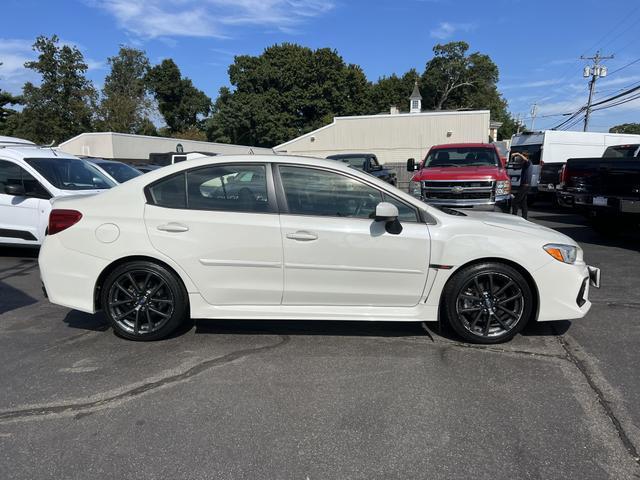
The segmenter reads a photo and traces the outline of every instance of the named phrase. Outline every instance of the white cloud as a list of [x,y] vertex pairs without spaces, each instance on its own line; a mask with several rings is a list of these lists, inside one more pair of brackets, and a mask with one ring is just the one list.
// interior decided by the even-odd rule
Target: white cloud
[[503,90],[525,88],[537,88],[550,86],[557,85],[563,83],[564,79],[549,79],[543,80],[526,82],[515,84],[510,84],[499,87]]
[[475,25],[467,23],[461,23],[441,22],[438,26],[430,31],[430,36],[437,39],[442,40],[448,39],[458,32],[468,32],[475,29]]
[[281,31],[290,31],[293,27],[333,9],[334,5],[331,0],[144,0],[90,0],[92,5],[103,9],[113,16],[120,27],[136,36],[144,38],[173,37],[183,36],[228,38],[234,26],[253,25],[271,29],[275,28]]

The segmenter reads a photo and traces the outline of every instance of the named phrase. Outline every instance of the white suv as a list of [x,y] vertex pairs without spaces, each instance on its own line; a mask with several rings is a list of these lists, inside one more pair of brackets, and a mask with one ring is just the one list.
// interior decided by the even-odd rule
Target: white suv
[[51,199],[57,197],[82,194],[97,193],[117,185],[112,179],[108,178],[89,162],[51,148],[42,147],[22,139],[0,136],[0,244],[22,246],[39,246],[44,238],[51,208]]

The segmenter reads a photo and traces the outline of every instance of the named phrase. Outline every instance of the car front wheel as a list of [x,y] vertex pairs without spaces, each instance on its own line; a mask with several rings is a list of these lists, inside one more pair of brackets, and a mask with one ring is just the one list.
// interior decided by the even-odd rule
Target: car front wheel
[[106,278],[101,291],[101,305],[116,334],[127,339],[146,341],[156,340],[166,337],[178,328],[188,315],[188,298],[180,279],[172,272],[160,265],[145,261],[136,261],[119,266]]
[[456,273],[444,289],[444,302],[446,318],[454,330],[465,340],[473,343],[492,344],[508,341],[524,328],[531,315],[533,304],[533,295],[527,282],[520,272],[506,264],[490,262],[469,266]]

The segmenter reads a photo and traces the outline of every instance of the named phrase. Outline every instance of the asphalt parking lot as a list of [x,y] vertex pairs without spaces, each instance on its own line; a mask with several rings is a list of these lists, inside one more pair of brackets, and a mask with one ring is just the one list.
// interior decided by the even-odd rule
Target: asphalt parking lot
[[36,256],[28,251],[3,249],[0,259],[0,479],[176,478],[195,479],[268,479],[548,478],[617,479],[640,478],[640,273],[640,234],[630,231],[609,239],[593,231],[580,216],[545,209],[532,212],[531,219],[574,237],[583,246],[588,262],[602,269],[603,287],[591,294],[594,305],[586,319],[530,326],[511,343],[490,347],[462,345],[449,331],[410,323],[259,322],[195,321],[195,326],[164,342],[134,343],[114,337],[101,315],[91,316],[49,304],[41,295]]

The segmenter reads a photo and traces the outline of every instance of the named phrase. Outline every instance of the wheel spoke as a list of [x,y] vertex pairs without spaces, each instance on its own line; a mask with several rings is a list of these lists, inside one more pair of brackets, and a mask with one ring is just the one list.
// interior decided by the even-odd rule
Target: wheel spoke
[[497,291],[494,295],[496,297],[503,293],[504,291],[512,285],[514,285],[514,282],[511,280],[509,280],[506,284]]
[[148,284],[150,279],[151,279],[152,275],[149,271],[144,281],[142,291],[146,291],[147,289]]
[[470,325],[470,329],[473,330],[477,324],[477,323],[481,317],[483,312],[481,310],[476,316]]
[[169,304],[173,305],[173,300],[169,299],[154,298],[150,298],[150,300],[149,301],[153,303],[160,303]]
[[488,314],[486,316],[486,321],[483,332],[483,336],[488,336],[491,323],[492,315]]
[[132,298],[130,299],[129,299],[117,301],[110,303],[110,304],[112,307],[121,305],[126,304],[132,303],[135,300]]
[[162,288],[165,284],[162,280],[159,279],[159,284],[152,289],[149,294],[149,297],[152,297],[156,292]]
[[499,303],[503,304],[522,298],[522,293],[519,292],[519,293],[507,299],[501,300],[500,299]]
[[136,307],[132,309],[127,311],[115,317],[116,321],[117,319],[118,321],[123,319],[135,311],[136,311]]
[[482,309],[480,308],[482,307],[468,307],[470,308],[466,308],[459,310],[459,313],[467,313],[474,312]]
[[518,315],[514,312],[508,309],[501,305],[498,305],[498,308],[503,311],[510,316],[517,319],[519,318],[519,315]]
[[153,327],[153,323],[150,317],[149,309],[145,310],[146,317],[148,325],[148,331],[151,331]]
[[499,316],[495,315],[494,315],[496,320],[505,331],[507,331],[510,329],[509,325],[505,324],[504,322]]
[[479,283],[478,276],[475,276],[473,280],[478,294],[481,295],[483,291]]
[[148,310],[154,313],[163,317],[163,318],[167,318],[171,316],[170,315],[166,313],[164,313],[151,307],[148,307]]
[[131,273],[127,273],[126,275],[130,282],[131,282],[132,286],[136,292],[136,293],[140,293],[140,290],[138,285],[134,279]]
[[135,312],[134,330],[134,334],[136,334],[136,336],[139,332],[139,309],[136,309]]
[[489,293],[492,294],[493,294],[494,286],[493,278],[493,274],[489,273],[488,275],[489,279]]
[[118,282],[116,282],[115,285],[116,287],[132,299],[134,299],[134,296]]

